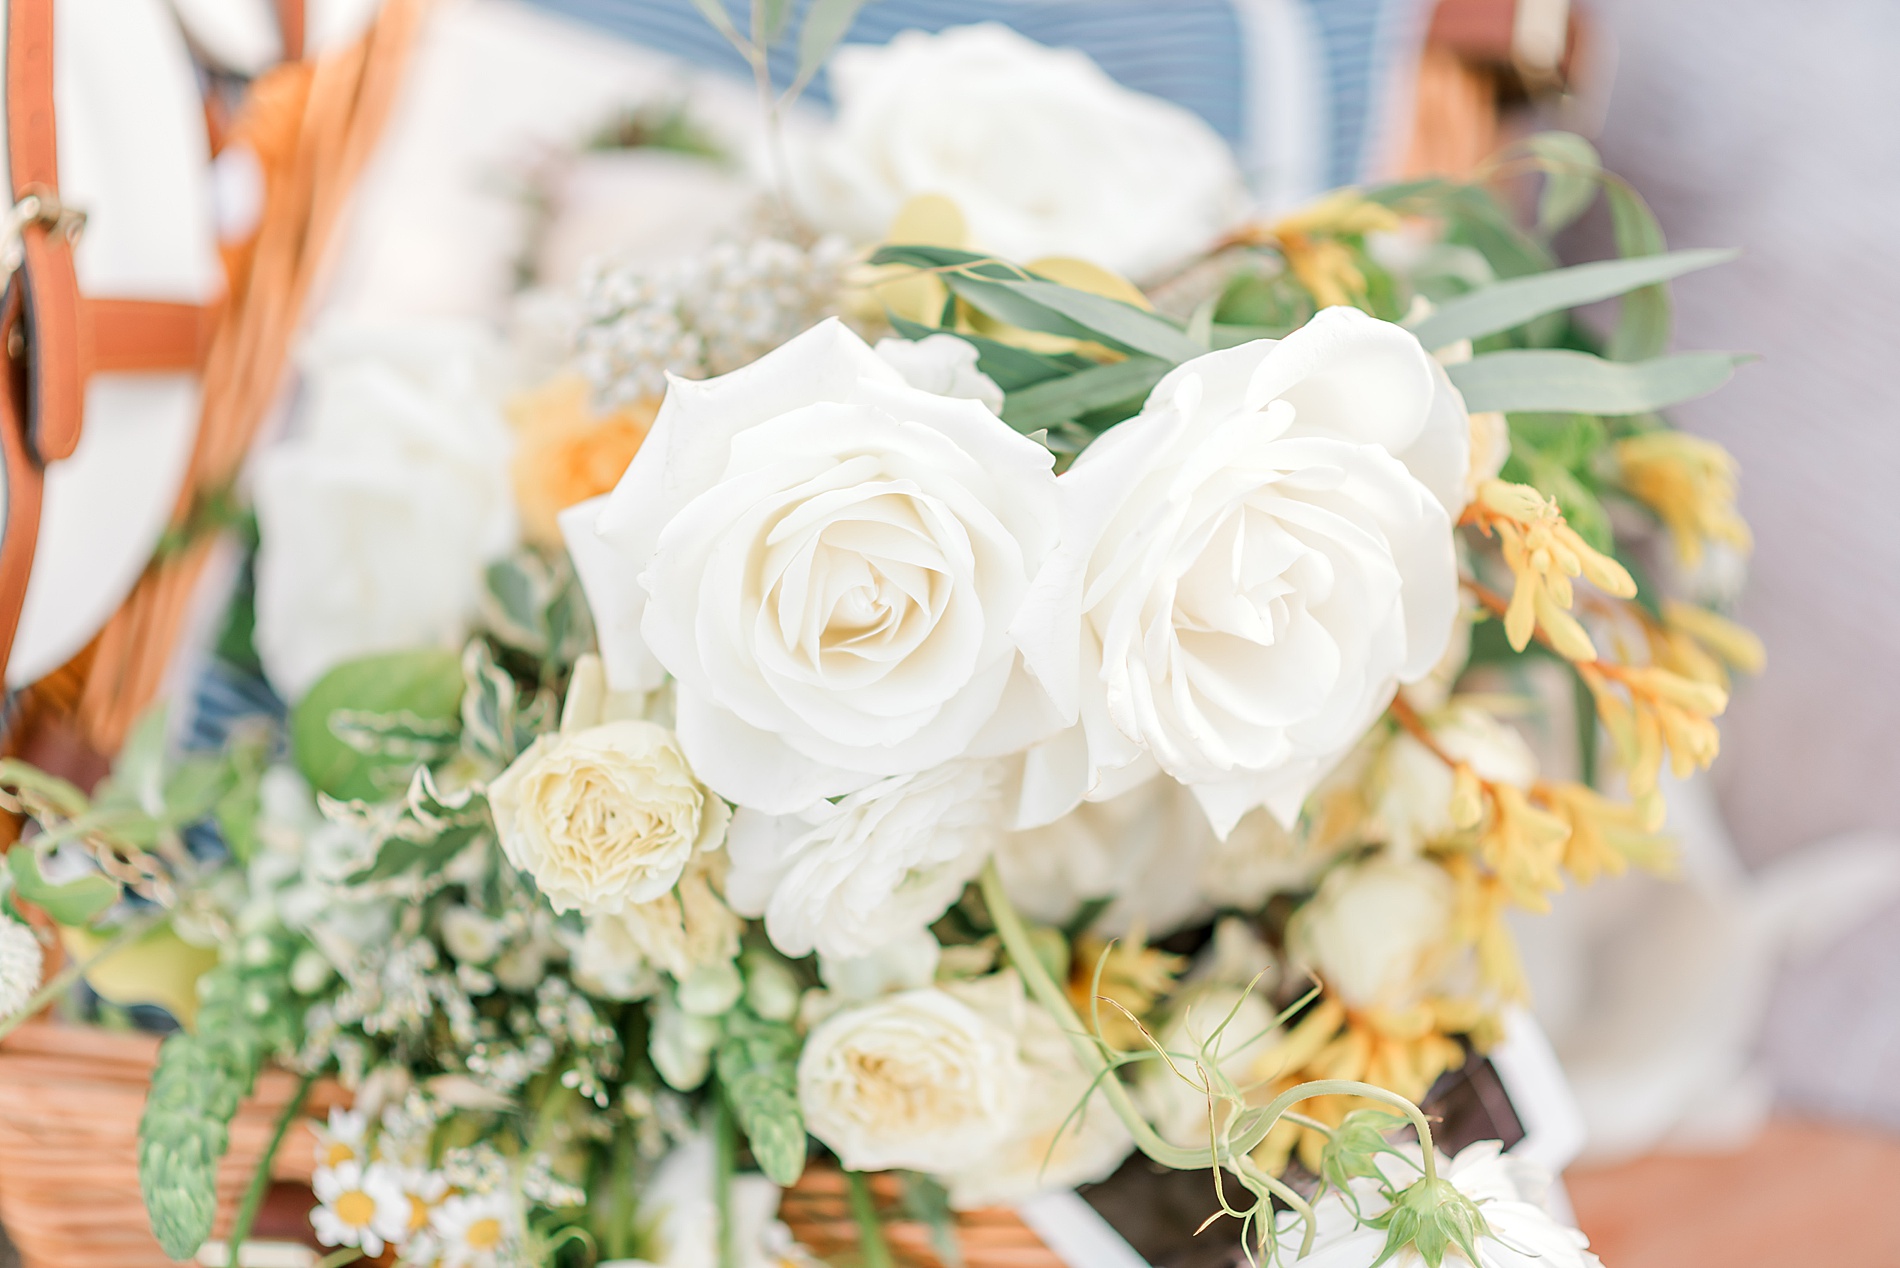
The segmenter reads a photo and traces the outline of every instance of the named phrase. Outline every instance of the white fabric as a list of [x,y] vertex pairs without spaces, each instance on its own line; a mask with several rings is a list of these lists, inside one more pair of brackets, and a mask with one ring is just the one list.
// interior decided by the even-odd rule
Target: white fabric
[[[88,222],[73,257],[80,291],[88,296],[204,303],[215,298],[221,285],[207,182],[208,148],[197,81],[183,40],[162,0],[61,0],[55,11],[55,88],[61,193],[66,202],[87,212]],[[196,431],[200,392],[188,374],[94,376],[87,394],[84,433],[76,453],[49,468],[36,559],[7,677],[9,687],[35,680],[76,653],[119,605],[145,565],[173,509]]]

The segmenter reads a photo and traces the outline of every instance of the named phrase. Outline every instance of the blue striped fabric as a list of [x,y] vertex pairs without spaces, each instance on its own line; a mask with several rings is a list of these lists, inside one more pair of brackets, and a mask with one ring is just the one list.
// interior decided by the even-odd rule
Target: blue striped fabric
[[[1246,43],[1235,0],[877,0],[862,11],[846,39],[858,43],[883,43],[904,29],[932,30],[986,20],[1002,21],[1041,43],[1082,49],[1120,83],[1193,109],[1236,148],[1245,147]],[[1323,73],[1330,99],[1327,174],[1331,184],[1348,183],[1362,178],[1374,139],[1373,124],[1397,49],[1423,0],[1303,0],[1323,48]],[[746,65],[687,0],[529,0],[537,5],[693,63],[747,73]],[[791,77],[793,54],[782,47],[773,57],[774,78],[783,83]],[[821,105],[830,101],[822,74],[809,93]]]

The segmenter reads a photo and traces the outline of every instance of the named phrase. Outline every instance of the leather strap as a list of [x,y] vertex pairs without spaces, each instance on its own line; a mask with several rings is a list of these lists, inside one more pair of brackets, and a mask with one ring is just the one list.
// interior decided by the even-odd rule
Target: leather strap
[[97,372],[155,372],[201,367],[218,324],[219,306],[123,299],[83,299],[84,325],[90,327],[92,371]]
[[276,0],[282,50],[282,62],[302,61],[305,52],[306,34],[306,0]]

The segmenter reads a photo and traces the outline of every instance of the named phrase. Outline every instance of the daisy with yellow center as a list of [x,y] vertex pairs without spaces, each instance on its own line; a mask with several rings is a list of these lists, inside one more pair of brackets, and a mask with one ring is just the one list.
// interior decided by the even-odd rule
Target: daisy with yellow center
[[319,1166],[333,1168],[350,1161],[361,1163],[367,1161],[367,1117],[361,1113],[341,1108],[332,1108],[326,1123],[317,1126],[317,1162]]
[[439,1255],[439,1268],[494,1268],[506,1246],[512,1241],[515,1224],[514,1208],[507,1196],[497,1192],[480,1194],[463,1194],[450,1197],[435,1208],[430,1221],[432,1243]]
[[366,1257],[380,1256],[387,1241],[379,1230],[404,1223],[410,1208],[394,1171],[381,1163],[366,1167],[352,1159],[333,1167],[320,1167],[313,1176],[313,1190],[321,1205],[311,1211],[311,1224],[320,1242],[327,1246],[360,1248]]

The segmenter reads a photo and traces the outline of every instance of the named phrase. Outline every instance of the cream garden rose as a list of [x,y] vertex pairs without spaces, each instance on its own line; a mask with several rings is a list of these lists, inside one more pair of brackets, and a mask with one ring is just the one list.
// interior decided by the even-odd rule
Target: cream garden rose
[[1018,1126],[1026,1075],[1012,1032],[945,990],[931,987],[903,992],[832,1014],[809,1034],[797,1068],[798,1097],[810,1133],[834,1151],[845,1168],[862,1171],[904,1168],[939,1174],[959,1171],[987,1161]]
[[883,46],[847,46],[830,64],[837,122],[794,173],[801,203],[818,222],[862,241],[877,240],[906,201],[920,193],[946,196],[960,208],[976,246],[1025,263],[1046,255],[1079,257],[1136,278],[1156,272],[1206,246],[1232,222],[1244,204],[1244,189],[1229,148],[1206,122],[1183,107],[1121,87],[1080,51],[1042,47],[1000,24],[987,23],[934,33],[905,32]]
[[1385,709],[1399,684],[1428,674],[1448,643],[1459,602],[1451,517],[1460,505],[1470,439],[1463,406],[1410,333],[1350,309],[1334,307],[1282,341],[1261,340],[1189,360],[1158,383],[1141,414],[1101,435],[1060,479],[1064,541],[1041,574],[1016,626],[1026,660],[1071,726],[1029,755],[1023,822],[1049,822],[1086,796],[1101,797],[1128,785],[1128,773],[1157,765],[1193,790],[1220,836],[1258,805],[1289,823],[1314,785]]
[[680,745],[700,779],[728,799],[768,814],[786,814],[954,759],[1007,754],[1054,728],[1054,714],[1021,669],[1009,626],[1057,534],[1052,456],[977,402],[920,392],[839,322],[831,319],[733,374],[701,382],[674,380],[651,434],[613,494],[565,513],[563,527],[593,611],[610,682],[617,689],[650,689],[673,676]]
[[735,818],[729,846],[733,867],[727,882],[728,896],[740,914],[763,917],[772,943],[789,956],[803,956],[815,950],[827,957],[846,959],[870,955],[934,922],[954,902],[1001,840],[1004,822],[1005,767],[998,761],[950,762],[923,773],[887,779],[835,802],[820,802],[800,816],[771,817],[742,809]]
[[1407,732],[1395,734],[1378,755],[1371,786],[1379,829],[1393,850],[1409,853],[1453,833],[1454,774],[1444,761],[1445,756],[1467,764],[1480,779],[1526,788],[1538,777],[1537,758],[1520,733],[1479,704],[1456,697],[1445,706],[1422,719],[1440,751],[1435,753]]
[[724,839],[730,810],[698,782],[670,732],[651,722],[628,719],[537,738],[489,787],[488,797],[502,848],[511,863],[530,875],[556,911],[577,910],[591,916],[610,915],[669,895],[696,853],[717,848]]
[[1296,912],[1288,927],[1288,949],[1298,963],[1310,968],[1336,997],[1351,1008],[1405,1008],[1417,1002],[1442,975],[1451,961],[1455,894],[1452,879],[1439,864],[1423,858],[1381,856],[1361,863],[1342,866],[1329,873],[1313,898]]

